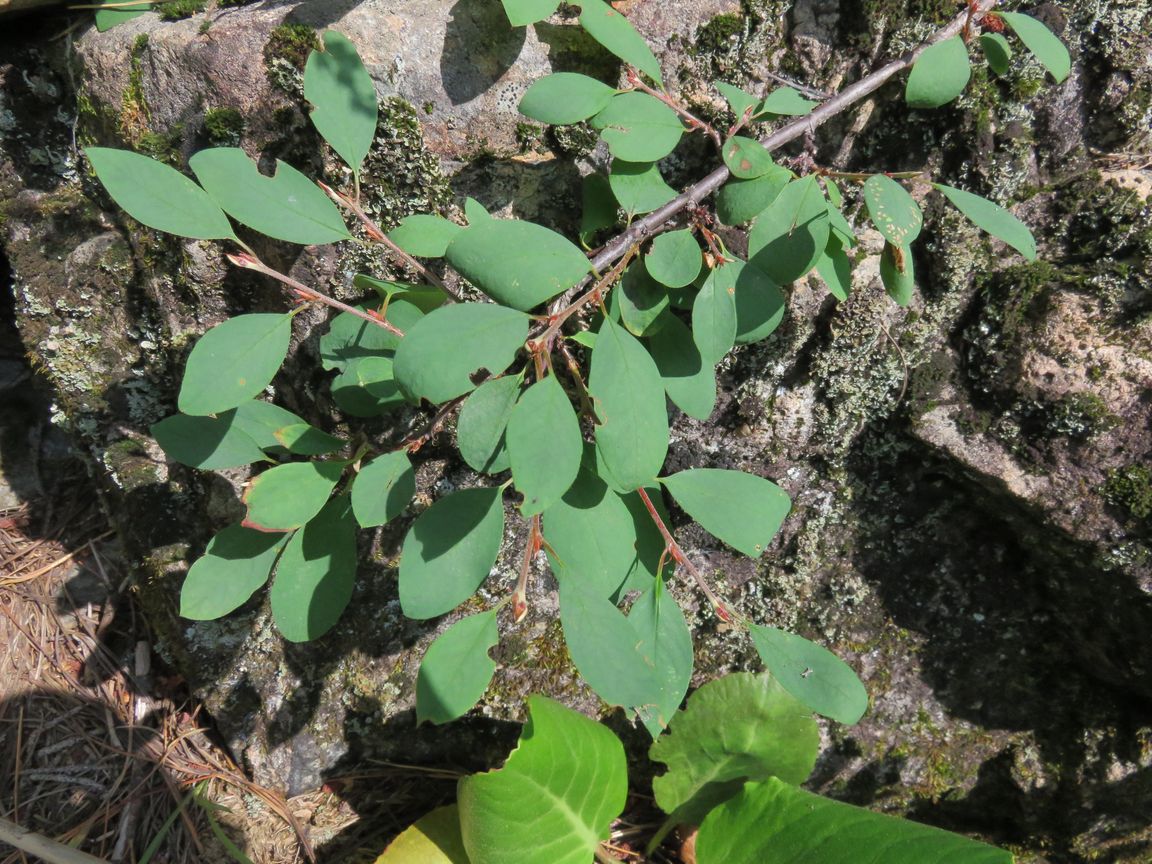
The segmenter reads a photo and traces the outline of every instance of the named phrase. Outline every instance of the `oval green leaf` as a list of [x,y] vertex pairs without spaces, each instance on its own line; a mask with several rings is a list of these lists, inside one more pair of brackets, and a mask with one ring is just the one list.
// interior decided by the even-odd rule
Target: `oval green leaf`
[[883,237],[894,245],[907,246],[919,236],[923,222],[923,217],[919,206],[909,193],[896,181],[884,175],[872,175],[863,185],[863,194],[871,220]]
[[669,399],[682,411],[689,416],[700,420],[708,420],[715,405],[717,395],[714,365],[705,361],[694,341],[691,329],[676,316],[668,315],[662,327],[649,338],[648,347],[657,366]]
[[506,432],[506,443],[515,487],[524,497],[520,512],[526,517],[539,514],[561,498],[574,482],[579,471],[583,449],[583,442],[578,419],[567,395],[554,374],[528,387],[521,395],[509,417]]
[[791,172],[781,166],[757,178],[750,180],[733,179],[728,181],[717,193],[717,215],[725,225],[739,225],[754,219],[771,205],[790,182],[793,176]]
[[647,267],[650,258],[644,257],[633,262],[624,273],[617,294],[614,299],[618,301],[621,321],[630,332],[637,336],[649,335],[659,329],[664,322],[662,316],[669,304],[666,288],[651,277]]
[[546,19],[555,12],[558,5],[558,0],[502,0],[503,6],[510,23],[515,27],[525,26]]
[[749,628],[755,648],[767,668],[790,694],[813,711],[848,725],[856,723],[867,709],[868,695],[863,683],[846,663],[825,648],[799,636],[773,627],[751,624]]
[[[608,179],[609,187],[619,206],[629,214],[648,213],[662,206],[676,196],[676,191],[665,182],[655,162],[636,163],[613,159]],[[614,205],[612,211],[612,220],[609,225],[615,222],[616,210]]]
[[289,641],[300,642],[316,639],[334,626],[351,598],[357,568],[356,525],[347,496],[340,496],[329,502],[313,520],[292,535],[277,564],[275,578],[269,595],[272,614],[277,628]]
[[827,286],[832,294],[840,301],[845,301],[851,289],[851,263],[837,236],[832,234],[829,239],[828,244],[823,255],[818,259],[815,269]]
[[312,51],[306,62],[303,79],[304,97],[312,105],[311,120],[321,135],[357,176],[374,140],[378,118],[377,97],[375,87],[353,44],[339,33],[328,29],[322,36],[324,51]]
[[767,209],[758,217],[749,235],[749,262],[754,264],[778,285],[784,285],[800,278],[812,269],[826,246],[830,228],[827,205],[815,175],[810,175],[786,186]]
[[752,111],[761,100],[757,97],[735,86],[722,81],[712,81],[713,86],[725,97],[732,112],[738,120],[747,111],[751,115]]
[[710,811],[739,792],[746,781],[758,782],[777,776],[789,784],[802,784],[812,771],[819,750],[820,732],[810,710],[787,693],[770,674],[732,673],[709,682],[693,693],[684,709],[673,716],[668,733],[656,741],[649,750],[650,759],[668,766],[664,774],[653,779],[653,790],[657,803],[674,824],[699,825]]
[[343,472],[344,462],[295,462],[276,466],[263,472],[249,482],[242,499],[248,509],[243,526],[268,531],[285,531],[301,527],[315,516],[325,504]]
[[606,108],[590,119],[590,125],[599,130],[612,155],[623,160],[633,162],[652,162],[662,159],[674,150],[685,129],[674,110],[650,95],[640,92],[632,91],[614,95]]
[[724,144],[723,159],[733,176],[742,179],[754,179],[768,173],[777,167],[768,150],[756,140],[740,136],[733,136]]
[[996,75],[1002,76],[1007,73],[1013,52],[1006,38],[1001,33],[989,32],[980,35],[980,44],[988,65]]
[[255,397],[270,383],[286,357],[290,340],[292,315],[259,313],[236,316],[208,330],[197,342],[190,353],[184,373],[178,398],[178,408],[186,414],[197,415],[213,414],[233,408]]
[[659,235],[653,241],[650,251],[644,260],[648,272],[657,282],[672,288],[680,288],[692,283],[698,276],[703,264],[701,248],[689,229],[680,229]]
[[361,527],[366,528],[382,525],[399,515],[408,505],[415,493],[415,475],[408,453],[403,449],[379,455],[361,467],[354,480],[351,491],[351,502],[357,521]]
[[795,88],[784,86],[772,91],[760,104],[756,111],[756,116],[768,114],[790,116],[804,116],[811,112],[819,103],[806,99]]
[[462,231],[463,227],[437,215],[431,214],[414,214],[406,217],[387,235],[392,242],[411,255],[428,258],[442,257],[453,239]]
[[519,110],[527,116],[544,123],[559,125],[578,123],[589,118],[603,110],[617,91],[613,88],[589,76],[567,72],[559,72],[538,79],[526,91],[519,104]]
[[1009,24],[1030,52],[1034,55],[1053,77],[1057,83],[1063,82],[1069,75],[1071,68],[1071,58],[1065,45],[1040,21],[1030,16],[1020,13],[997,11],[995,14]]
[[627,796],[627,763],[621,742],[608,728],[543,696],[533,695],[528,700],[529,719],[518,746],[501,769],[465,777],[459,782],[458,791],[461,831],[470,862],[499,862],[504,864],[589,864],[600,841],[608,838],[612,822],[622,812]]
[[738,268],[735,281],[736,329],[735,344],[751,344],[765,339],[775,331],[782,321],[786,310],[786,300],[778,285],[754,265],[736,260],[724,266]]
[[236,423],[234,410],[213,417],[176,414],[153,425],[150,432],[170,460],[202,470],[218,470],[246,465],[263,459],[264,455],[257,443]]
[[421,661],[416,686],[416,712],[418,724],[426,720],[436,724],[443,724],[461,717],[477,703],[487,689],[497,666],[488,653],[499,641],[496,619],[498,608],[458,620],[432,642]]
[[306,423],[301,422],[283,427],[276,431],[275,435],[280,446],[292,453],[302,455],[322,455],[334,452],[342,448],[347,443],[341,439],[324,432]]
[[478,303],[459,303],[439,308],[423,318],[407,331],[395,354],[394,371],[397,380],[408,393],[439,404],[471,391],[481,379],[504,372],[528,336],[529,319],[523,313],[494,304]]
[[701,864],[762,864],[767,861],[794,862],[819,862],[823,864],[859,864],[863,860],[888,864],[1012,864],[1014,857],[1007,852],[969,838],[916,822],[904,820],[819,796],[773,777],[762,783],[749,785],[709,814],[701,826],[696,843],[696,860]]
[[500,487],[466,489],[451,493],[438,501],[416,519],[404,540],[399,569],[399,596],[403,612],[408,618],[427,619],[446,613],[471,596],[489,574],[499,551],[504,529],[504,513]]
[[256,165],[241,148],[210,148],[196,153],[188,163],[203,188],[216,203],[239,222],[272,238],[303,245],[321,245],[352,238],[334,203],[310,179],[289,165],[277,159],[275,175],[269,177],[261,174]]
[[[392,353],[399,345],[400,337],[391,331],[346,312],[340,312],[330,321],[328,332],[320,337],[320,357],[323,368],[343,370],[350,363],[362,357],[376,357]],[[406,333],[425,315],[418,306],[398,298],[389,304],[385,318],[397,328]],[[370,302],[356,307],[363,310],[376,310],[381,305],[377,302]]]
[[925,49],[914,63],[906,85],[905,96],[908,105],[917,108],[936,108],[954,100],[963,92],[971,76],[971,71],[967,46],[961,37],[955,36],[932,45]]
[[367,356],[354,359],[345,366],[343,370],[331,383],[331,391],[334,402],[346,414],[357,417],[375,417],[397,409],[408,402],[395,378],[393,360],[385,356]]
[[233,524],[216,534],[209,543],[204,554],[190,568],[181,589],[180,602],[180,616],[195,620],[212,620],[228,614],[247,602],[254,592],[265,584],[278,556],[288,540],[288,536],[261,532]]
[[101,183],[116,203],[138,222],[160,231],[194,239],[228,239],[234,237],[234,232],[225,214],[203,189],[178,171],[153,159],[129,151],[89,146],[84,151]]
[[610,319],[605,319],[599,331],[591,362],[589,386],[600,423],[595,430],[597,448],[607,467],[621,488],[630,491],[654,480],[663,464],[668,448],[668,419],[660,373],[650,355],[634,337]]
[[597,231],[615,225],[618,217],[616,197],[608,178],[598,174],[589,174],[582,179],[581,192],[581,218],[579,230],[579,240],[585,247],[589,244]]
[[284,446],[278,435],[283,429],[305,422],[299,416],[275,404],[258,400],[250,400],[243,403],[235,409],[235,426],[242,430],[254,440],[260,448],[275,448]]
[[774,483],[758,476],[741,471],[721,469],[689,469],[659,480],[681,508],[707,531],[749,557],[759,558],[779,530],[791,507],[791,501],[787,493]]
[[734,347],[737,328],[736,283],[739,271],[732,262],[715,268],[710,271],[695,299],[692,310],[692,329],[694,341],[705,363],[716,364]]
[[935,183],[932,185],[939,191],[965,216],[978,227],[1014,248],[1030,261],[1036,260],[1037,254],[1035,240],[1029,228],[1008,210],[978,195],[943,184]]
[[527,311],[574,286],[590,272],[589,262],[581,250],[561,235],[542,226],[519,220],[489,219],[470,226],[459,233],[447,248],[446,258],[453,267],[490,297],[507,306]]
[[898,247],[886,242],[881,255],[879,270],[882,282],[889,296],[900,306],[907,306],[911,301],[915,288],[914,264],[910,247]]
[[457,444],[461,455],[469,466],[478,472],[491,474],[506,470],[510,465],[505,443],[505,433],[508,420],[517,401],[522,381],[522,375],[511,375],[485,382],[473,392],[463,404],[457,423]]
[[581,0],[580,24],[595,40],[620,59],[643,72],[659,85],[663,87],[660,66],[650,47],[624,16],[602,0]]
[[654,682],[653,696],[646,702],[632,706],[654,740],[667,725],[683,700],[691,681],[694,664],[693,643],[691,634],[679,604],[668,592],[663,580],[655,580],[654,584],[633,602],[627,617],[637,636],[637,651],[652,671]]

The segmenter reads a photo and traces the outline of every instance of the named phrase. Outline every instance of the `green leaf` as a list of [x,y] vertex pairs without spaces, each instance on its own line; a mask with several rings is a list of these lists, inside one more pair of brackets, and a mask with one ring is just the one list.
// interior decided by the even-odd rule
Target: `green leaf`
[[548,557],[559,582],[571,579],[579,581],[606,598],[613,597],[627,577],[637,558],[636,545],[638,537],[629,509],[619,495],[610,489],[595,472],[592,445],[585,445],[586,454],[576,481],[563,497],[544,512],[542,520],[542,533],[555,554]]
[[712,81],[713,85],[725,98],[737,120],[749,109],[755,109],[761,99],[735,86],[722,81]]
[[834,654],[823,647],[794,634],[772,627],[750,624],[749,628],[755,648],[767,668],[789,693],[812,710],[827,717],[849,725],[856,723],[867,709],[869,696],[863,684],[850,667]]
[[511,375],[487,381],[475,390],[464,403],[459,415],[457,425],[457,444],[461,455],[467,464],[476,471],[492,474],[508,469],[510,464],[505,445],[505,432],[509,418],[516,403],[523,379],[521,375]]
[[1003,12],[996,11],[996,15],[1001,18],[1012,28],[1028,50],[1036,57],[1058,83],[1063,82],[1069,75],[1071,68],[1071,58],[1065,45],[1040,21],[1023,13]]
[[583,449],[583,441],[576,413],[555,375],[551,375],[526,388],[509,417],[506,432],[506,443],[515,487],[525,496],[520,510],[524,517],[539,514],[557,501],[571,487],[579,471]]
[[288,641],[301,642],[316,639],[334,626],[351,598],[357,568],[356,524],[347,495],[332,499],[305,527],[293,534],[278,562],[270,596],[272,614],[277,628]]
[[288,540],[287,535],[260,532],[238,525],[232,525],[217,533],[209,543],[204,554],[190,568],[181,589],[180,602],[180,616],[195,620],[212,620],[228,614],[247,602],[254,592],[265,584],[278,556]]
[[[630,214],[647,213],[657,209],[675,197],[678,192],[665,182],[655,162],[636,163],[615,159],[611,163],[608,181],[611,191],[620,207]],[[615,207],[613,207],[611,224],[615,224]]]
[[879,270],[882,282],[889,296],[900,306],[907,306],[911,301],[915,287],[915,278],[912,254],[909,247],[896,247],[886,241],[881,256]]
[[830,218],[832,215],[831,210],[835,208],[837,213],[843,202],[842,194],[835,181],[828,177],[823,177],[823,181],[830,207]]
[[687,415],[700,420],[708,420],[715,405],[717,393],[714,366],[703,359],[693,339],[692,331],[677,316],[669,315],[660,329],[650,336],[648,346],[661,376],[668,398]]
[[491,376],[504,372],[528,336],[529,319],[523,313],[494,304],[480,303],[459,303],[439,308],[423,318],[408,330],[394,357],[394,371],[396,378],[407,392],[439,404],[471,391],[479,382],[473,375]]
[[663,464],[668,448],[668,422],[661,376],[651,356],[633,336],[609,319],[604,319],[591,360],[589,390],[595,401],[595,410],[600,421],[595,430],[596,445],[607,467],[623,489],[630,491],[654,479]]
[[615,299],[618,300],[622,323],[633,334],[637,336],[650,335],[662,326],[663,320],[662,315],[669,305],[666,289],[649,275],[647,258],[637,258],[624,273]]
[[588,244],[597,231],[615,225],[617,221],[617,201],[609,179],[599,174],[591,174],[582,178],[582,203],[579,239],[582,244]]
[[399,569],[399,594],[402,610],[407,617],[422,620],[444,614],[468,598],[488,576],[498,554],[504,530],[504,512],[500,487],[466,489],[451,493],[438,501],[416,519],[404,540]]
[[599,43],[626,63],[645,73],[662,88],[663,86],[659,63],[648,45],[625,17],[602,0],[582,0],[580,5],[582,10],[579,20],[582,27]]
[[971,74],[967,47],[962,38],[955,36],[934,44],[924,50],[914,64],[908,78],[905,93],[906,102],[914,108],[936,108],[950,102],[959,96],[968,84]]
[[566,337],[572,341],[590,350],[594,349],[596,340],[596,333],[587,330],[583,330]]
[[571,578],[561,578],[559,591],[561,620],[565,642],[573,663],[583,679],[606,703],[631,708],[659,703],[660,687],[651,664],[640,650],[637,630],[631,621],[596,586],[587,584],[574,573]]
[[235,427],[243,431],[260,447],[266,449],[284,447],[280,434],[285,429],[304,422],[299,416],[275,404],[258,400],[250,400],[243,403],[235,409],[234,420]]
[[981,34],[979,38],[981,47],[989,67],[997,75],[1002,76],[1007,73],[1013,53],[1010,45],[1005,37],[999,33],[990,32]]
[[[346,312],[341,312],[330,321],[328,332],[320,337],[320,357],[323,368],[344,370],[349,363],[363,357],[377,357],[395,351],[401,338],[391,331]],[[415,304],[398,299],[389,304],[385,317],[394,326],[406,333],[425,315]],[[363,310],[375,310],[379,308],[379,302],[371,302],[356,307]]]
[[633,603],[628,618],[638,637],[637,650],[651,668],[654,679],[654,701],[633,706],[653,739],[665,728],[684,698],[691,680],[694,662],[692,637],[680,606],[668,592],[663,580],[657,579],[651,588],[640,595]]
[[415,474],[408,454],[404,449],[382,454],[363,465],[353,481],[351,492],[351,504],[359,525],[365,529],[385,524],[403,512],[415,494]]
[[748,263],[737,260],[728,263],[725,267],[736,268],[735,280],[736,331],[735,344],[750,344],[763,340],[773,333],[782,321],[786,310],[786,301],[779,287],[757,267]]
[[399,225],[388,234],[390,240],[410,255],[428,258],[443,257],[451,241],[464,229],[460,226],[442,217],[432,214],[414,214],[406,217],[400,221]]
[[490,219],[470,226],[459,233],[447,248],[447,261],[467,279],[499,303],[527,311],[574,286],[589,273],[589,262],[581,250],[561,235],[542,226],[523,221]]
[[458,790],[462,835],[470,862],[480,864],[588,864],[599,842],[608,838],[612,821],[622,812],[627,796],[627,763],[621,742],[610,730],[576,712],[536,694],[528,699],[529,719],[518,746],[501,769],[462,778]]
[[343,413],[357,417],[375,417],[397,409],[408,402],[395,378],[393,360],[386,356],[367,356],[354,359],[345,366],[343,370],[331,383],[332,398]]
[[[840,245],[845,248],[857,245],[855,234],[852,226],[840,210],[838,206],[829,201],[828,212],[830,223],[831,236],[840,239]],[[829,189],[836,188],[830,184]]]
[[795,88],[784,86],[773,91],[762,101],[756,111],[756,115],[770,114],[792,116],[803,116],[811,112],[819,103],[806,99]]
[[170,234],[197,239],[229,239],[235,236],[227,217],[207,193],[186,176],[158,161],[129,151],[89,146],[84,151],[101,183],[115,202],[133,218],[144,225]]
[[897,246],[908,246],[919,236],[923,222],[921,210],[913,198],[899,183],[884,175],[873,175],[864,183],[863,194],[872,222],[887,241]]
[[859,864],[864,861],[892,864],[1012,864],[1013,857],[1006,851],[933,827],[877,813],[810,793],[774,777],[762,783],[746,785],[740,793],[711,812],[702,825],[696,841],[696,860],[701,864],[761,864],[765,862],[819,862],[823,864]]
[[720,361],[734,345],[737,330],[736,281],[740,271],[729,263],[711,270],[695,299],[692,310],[692,329],[694,340],[705,363],[714,364]]
[[741,471],[720,469],[689,469],[659,480],[681,508],[707,531],[749,557],[759,558],[779,530],[791,507],[791,501],[787,493],[774,483],[758,476]]
[[[95,11],[95,22],[98,32],[104,32],[116,26],[153,10],[150,5],[144,5],[137,8],[114,8],[108,9],[100,8]],[[97,0],[105,5],[116,1],[116,0]]]
[[210,148],[196,153],[189,161],[189,166],[208,195],[230,215],[243,224],[272,238],[303,245],[322,245],[352,238],[334,203],[310,179],[289,165],[277,159],[275,175],[269,177],[261,174],[256,165],[241,148]]
[[292,453],[302,455],[322,455],[334,452],[342,448],[347,442],[313,427],[306,423],[301,422],[283,427],[275,433],[280,446]]
[[648,272],[657,282],[672,288],[683,287],[693,282],[699,274],[703,264],[700,246],[688,228],[662,233],[654,239],[650,251],[644,260]]
[[460,832],[460,819],[458,805],[452,804],[433,810],[399,834],[373,864],[470,864]]
[[186,414],[197,415],[213,414],[233,408],[255,397],[270,383],[286,357],[290,341],[292,314],[273,314],[257,313],[233,317],[210,329],[197,341],[188,358],[178,398],[178,408]]
[[837,236],[832,234],[829,239],[825,251],[818,260],[815,269],[827,286],[832,294],[840,301],[845,301],[851,289],[851,263]]
[[777,167],[768,150],[756,140],[740,136],[733,136],[724,145],[722,158],[734,177],[742,179],[754,179],[770,172]]
[[813,174],[786,186],[767,209],[758,217],[749,235],[749,260],[780,286],[800,278],[812,269],[826,246],[830,230],[826,200]]
[[311,51],[305,66],[303,85],[305,99],[312,105],[311,120],[321,135],[357,176],[374,140],[378,118],[377,99],[375,87],[354,46],[348,39],[336,31],[328,30],[322,36],[324,51]]
[[315,516],[325,504],[343,472],[344,462],[310,462],[287,463],[268,469],[250,481],[242,498],[248,509],[243,525],[259,530],[284,531],[301,527]]
[[264,455],[257,443],[235,421],[235,412],[229,411],[214,417],[176,414],[151,426],[151,434],[172,461],[204,470],[218,470],[246,465],[263,459]]
[[465,218],[469,226],[487,222],[493,218],[487,209],[479,202],[473,198],[467,197],[464,203]]
[[1030,261],[1036,260],[1037,252],[1034,238],[1029,228],[1009,211],[978,195],[943,184],[935,183],[932,185],[939,191],[965,216],[978,227],[1014,248]]
[[752,220],[769,207],[789,184],[793,176],[791,172],[778,165],[776,170],[770,171],[760,177],[750,180],[733,179],[728,181],[717,193],[717,215],[725,225],[738,225]]
[[432,642],[421,661],[416,686],[416,711],[418,724],[426,720],[436,724],[447,723],[463,715],[477,703],[487,689],[496,667],[488,652],[499,640],[496,620],[498,608],[458,620]]
[[810,710],[789,695],[770,674],[732,673],[706,683],[691,696],[684,710],[673,716],[668,733],[650,747],[649,758],[668,766],[664,774],[653,779],[653,791],[658,805],[678,824],[699,825],[710,811],[739,792],[746,781],[763,781],[775,776],[790,784],[802,784],[810,774],[819,751],[819,730]]
[[525,26],[548,18],[555,12],[558,5],[558,0],[502,0],[503,6],[511,25],[515,27]]
[[590,119],[589,124],[599,130],[612,155],[628,162],[654,162],[668,155],[677,145],[684,131],[684,127],[674,110],[650,95],[640,92],[632,91],[614,95],[606,108]]
[[527,116],[544,123],[558,125],[573,124],[587,119],[603,110],[617,91],[613,88],[591,77],[577,73],[559,72],[538,79],[526,91],[519,104],[519,110]]
[[[676,565],[665,557],[666,545],[664,539],[636,491],[621,496],[631,515],[636,536],[636,559],[625,582],[617,594],[632,590],[646,590],[657,576],[668,579],[674,571]],[[670,524],[670,516],[665,505],[663,489],[655,482],[644,487],[651,502],[665,524]]]

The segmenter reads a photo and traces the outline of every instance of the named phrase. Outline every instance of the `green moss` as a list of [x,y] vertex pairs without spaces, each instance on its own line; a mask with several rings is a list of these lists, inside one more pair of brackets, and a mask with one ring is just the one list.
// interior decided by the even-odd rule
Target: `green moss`
[[520,122],[516,124],[515,135],[519,151],[523,153],[539,149],[543,142],[544,136],[544,128],[538,125],[524,122]]
[[298,71],[302,72],[310,52],[320,47],[316,31],[309,26],[297,23],[284,23],[273,29],[264,47],[264,56],[266,63],[270,64],[277,60],[282,60]]
[[561,155],[573,158],[580,158],[585,157],[592,153],[599,140],[599,133],[586,123],[549,127],[547,136],[552,148]]
[[165,21],[173,21],[185,19],[204,10],[207,4],[206,0],[166,0],[168,1],[158,5],[157,10],[161,19]]
[[744,32],[745,28],[745,23],[743,15],[732,13],[726,13],[715,16],[704,25],[697,30],[695,42],[688,46],[688,54],[697,56],[703,53],[713,53],[730,49]]
[[245,129],[245,121],[243,115],[234,108],[213,108],[205,112],[203,122],[204,131],[210,143],[216,146],[237,146]]
[[1108,408],[1103,399],[1093,393],[1087,392],[1071,393],[1047,407],[1044,431],[1049,437],[1068,437],[1078,439],[1087,439],[1116,427],[1120,421]]
[[1135,520],[1146,521],[1152,518],[1152,471],[1142,464],[1134,464],[1122,468],[1109,471],[1104,488],[1104,496],[1109,504],[1122,510]]

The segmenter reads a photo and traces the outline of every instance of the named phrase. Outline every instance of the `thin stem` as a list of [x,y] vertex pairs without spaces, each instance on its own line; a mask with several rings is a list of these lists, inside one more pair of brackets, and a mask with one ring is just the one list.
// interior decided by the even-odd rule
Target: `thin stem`
[[704,131],[712,140],[718,149],[722,149],[723,143],[719,132],[708,123],[698,118],[686,109],[668,94],[650,87],[642,81],[635,69],[628,67],[628,80],[632,87],[658,99],[677,113],[693,129]]
[[301,300],[318,302],[349,314],[383,328],[400,337],[404,335],[403,331],[380,316],[354,307],[321,293],[286,275],[266,265],[254,256],[246,254],[230,254],[226,256],[230,262],[239,267],[256,271],[273,278],[288,286]]
[[513,619],[515,623],[519,623],[527,613],[528,607],[526,596],[527,584],[530,573],[532,562],[541,549],[542,537],[540,527],[541,522],[540,515],[531,516],[528,539],[526,544],[520,572],[512,598]]
[[338,192],[320,181],[316,181],[321,189],[336,203],[353,213],[360,221],[364,227],[369,239],[384,246],[397,258],[420,275],[424,280],[440,289],[454,302],[461,302],[462,299],[458,293],[445,284],[440,277],[389,239],[386,235],[357,202]]
[[829,99],[833,94],[805,85],[773,72],[763,72],[764,77],[768,78],[778,83],[791,88],[810,98],[821,101]]
[[624,253],[620,261],[585,294],[550,316],[548,327],[533,341],[535,345],[547,347],[555,338],[565,321],[595,298],[601,298],[611,287],[619,277],[639,248],[639,241]]
[[428,422],[422,430],[404,441],[396,449],[404,449],[411,453],[415,453],[422,447],[435,435],[439,428],[460,406],[469,394],[464,394],[444,403],[433,418]]
[[921,171],[891,172],[847,172],[818,168],[813,172],[820,176],[863,182],[878,173],[895,180],[913,179],[924,176],[925,172]]
[[643,487],[636,490],[664,540],[666,545],[666,549],[675,561],[683,566],[696,582],[698,586],[711,603],[718,616],[727,623],[734,619],[732,614],[707,583],[700,572],[687,557],[672,535]]
[[578,363],[564,340],[560,339],[556,343],[556,349],[564,359],[569,372],[574,382],[580,399],[583,413],[597,425],[601,422],[595,411],[594,401],[583,380]]

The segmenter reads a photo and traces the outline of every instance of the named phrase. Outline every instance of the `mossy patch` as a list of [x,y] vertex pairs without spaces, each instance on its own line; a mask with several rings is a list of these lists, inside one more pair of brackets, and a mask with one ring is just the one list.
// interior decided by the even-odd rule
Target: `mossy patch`
[[281,24],[272,30],[263,50],[266,73],[270,82],[275,86],[292,95],[302,96],[303,71],[309,54],[320,47],[318,35],[313,28],[303,24],[286,22]]
[[232,108],[210,108],[204,113],[203,126],[204,132],[210,143],[214,146],[238,146],[246,125],[244,117],[240,112]]
[[1132,519],[1147,524],[1152,518],[1152,472],[1143,464],[1134,464],[1109,471],[1104,488],[1104,495],[1107,502],[1127,514]]
[[204,10],[207,5],[207,0],[169,0],[155,6],[162,21],[174,21],[186,19]]

